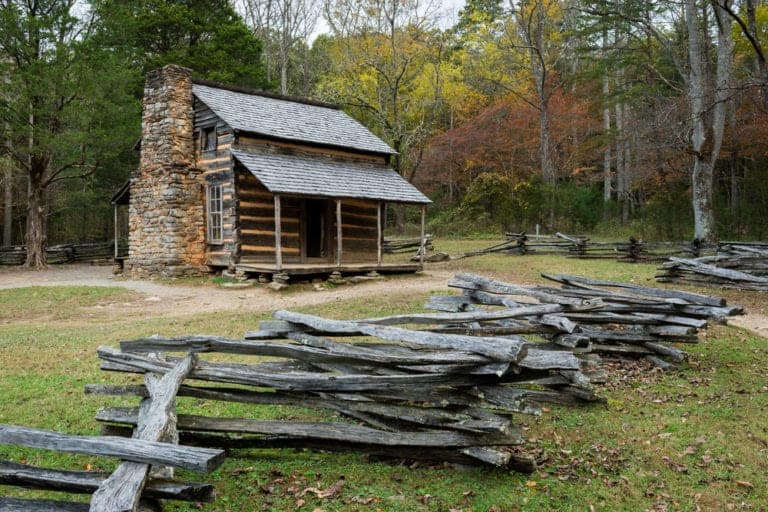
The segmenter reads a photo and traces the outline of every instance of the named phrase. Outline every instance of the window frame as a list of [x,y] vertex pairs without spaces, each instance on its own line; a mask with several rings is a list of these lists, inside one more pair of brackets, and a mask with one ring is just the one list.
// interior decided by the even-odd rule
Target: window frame
[[206,216],[207,222],[206,237],[209,244],[223,244],[223,215],[224,211],[223,204],[223,185],[219,184],[209,184],[206,188]]
[[200,131],[200,144],[201,152],[205,152],[216,151],[218,142],[217,139],[217,133],[216,126],[211,126],[209,127],[202,127]]

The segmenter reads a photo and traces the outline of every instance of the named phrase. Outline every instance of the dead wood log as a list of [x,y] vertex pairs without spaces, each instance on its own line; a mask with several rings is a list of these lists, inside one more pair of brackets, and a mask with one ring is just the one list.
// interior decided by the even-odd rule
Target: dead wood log
[[166,465],[203,473],[211,472],[224,461],[224,453],[218,450],[182,447],[165,443],[151,442],[135,439],[77,436],[19,426],[1,424],[0,429],[0,444],[5,444],[88,455],[112,457],[150,464]]
[[[161,378],[150,374],[145,375],[145,381],[150,397],[142,402],[134,438],[145,441],[177,442],[176,433],[175,400],[176,393],[184,378],[188,376],[197,362],[197,356],[190,353]],[[137,507],[151,467],[147,464],[128,460],[122,462],[114,472],[100,485],[91,498],[91,512],[133,512]]]
[[662,265],[677,268],[681,268],[699,274],[716,277],[731,281],[750,283],[758,285],[766,285],[768,288],[768,278],[756,276],[747,273],[729,269],[725,269],[693,260],[671,257],[670,262]]
[[[189,415],[178,415],[178,426],[179,430],[204,431],[227,433],[254,434],[313,439],[328,441],[356,443],[394,447],[452,447],[485,446],[517,444],[522,443],[521,430],[510,426],[508,430],[502,433],[469,434],[460,432],[440,431],[389,432],[347,423],[299,422],[260,420],[253,420],[245,418],[213,418]],[[97,412],[96,419],[105,422],[135,425],[138,411],[130,408],[104,407]]]
[[590,287],[600,287],[623,288],[646,296],[681,299],[685,300],[693,304],[699,304],[713,306],[725,306],[725,300],[722,298],[688,292],[677,290],[671,290],[659,288],[645,287],[628,283],[591,279],[583,277],[563,274],[549,274],[541,273],[542,277],[558,282],[587,289],[591,289]]
[[487,356],[501,362],[514,362],[525,355],[525,340],[519,339],[504,339],[464,336],[452,334],[438,334],[425,331],[416,331],[398,328],[364,324],[346,321],[330,320],[314,316],[281,310],[274,313],[276,318],[307,327],[319,332],[333,332],[354,335],[359,335],[363,334],[380,338],[389,341],[404,342],[436,348],[451,349],[475,353]]
[[[438,364],[481,364],[490,362],[489,358],[467,352],[452,351],[444,352],[409,351],[406,355],[393,354],[386,346],[366,347],[345,343],[340,343],[299,332],[291,332],[284,335],[302,343],[298,345],[282,342],[249,341],[202,335],[172,338],[151,337],[121,342],[121,351],[135,353],[165,351],[213,352],[233,354],[256,355],[291,358],[302,361],[321,362],[360,362],[405,365]],[[313,343],[307,342],[311,338]]]
[[89,508],[88,503],[67,502],[54,500],[38,499],[28,499],[4,497],[0,497],[0,512],[88,512]]
[[[93,493],[110,474],[103,471],[70,471],[42,468],[29,465],[0,460],[0,484],[42,490],[89,494]],[[179,500],[197,502],[212,502],[214,498],[214,490],[213,485],[205,483],[185,482],[154,479],[150,479],[145,486],[142,495],[147,498]]]

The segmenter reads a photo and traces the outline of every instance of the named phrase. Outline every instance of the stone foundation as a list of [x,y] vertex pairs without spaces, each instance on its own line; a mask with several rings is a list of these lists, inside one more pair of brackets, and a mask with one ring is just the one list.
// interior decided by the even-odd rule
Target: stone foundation
[[131,178],[129,216],[129,252],[124,269],[133,277],[170,277],[200,274],[209,271],[205,264],[205,223],[204,196],[200,169],[194,167],[194,117],[191,70],[171,65],[147,74],[143,103],[141,154],[140,165]]

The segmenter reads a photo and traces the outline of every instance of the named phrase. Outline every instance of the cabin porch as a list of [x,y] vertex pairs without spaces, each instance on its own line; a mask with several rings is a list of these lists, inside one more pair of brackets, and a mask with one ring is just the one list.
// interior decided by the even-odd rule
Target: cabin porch
[[413,273],[419,271],[423,266],[418,263],[395,262],[381,263],[348,263],[344,264],[322,263],[285,263],[280,266],[273,263],[242,261],[235,266],[237,271],[248,274],[284,274],[290,276],[318,276],[329,275],[334,272],[339,272],[343,274],[359,275],[371,272],[376,272],[380,274],[393,273]]

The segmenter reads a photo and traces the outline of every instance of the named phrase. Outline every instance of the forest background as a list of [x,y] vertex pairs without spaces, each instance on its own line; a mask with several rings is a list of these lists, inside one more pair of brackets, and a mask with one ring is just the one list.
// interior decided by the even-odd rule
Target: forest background
[[761,0],[469,0],[451,17],[437,0],[0,0],[0,209],[2,246],[27,244],[29,265],[43,264],[46,244],[111,240],[113,236],[111,197],[137,166],[143,80],[145,72],[171,62],[189,67],[201,78],[337,103],[399,151],[393,167],[436,201],[429,211],[429,230],[436,234],[465,235],[536,229],[672,240],[731,238],[765,239],[768,235],[768,114],[768,67],[764,50],[768,42],[768,6]]

